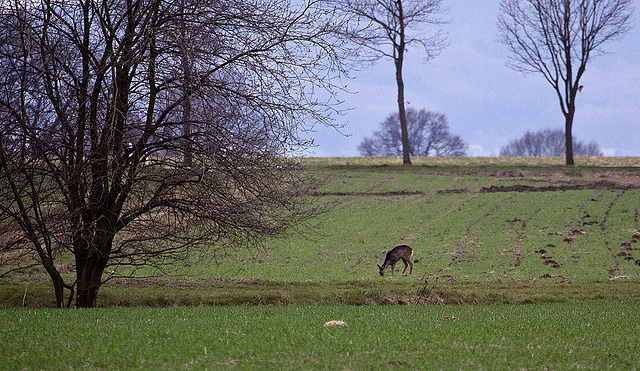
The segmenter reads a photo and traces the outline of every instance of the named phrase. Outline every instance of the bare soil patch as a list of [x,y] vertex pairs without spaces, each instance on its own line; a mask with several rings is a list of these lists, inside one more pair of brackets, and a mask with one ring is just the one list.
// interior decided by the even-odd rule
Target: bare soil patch
[[[523,192],[552,192],[567,191],[590,190],[622,190],[624,191],[636,189],[640,189],[640,185],[636,184],[620,183],[614,182],[607,180],[597,180],[597,181],[574,183],[568,182],[564,182],[560,184],[537,186],[518,184],[507,186],[498,186],[482,187],[477,193],[496,193]],[[459,188],[457,189],[450,189],[438,190],[436,194],[453,194],[476,193],[466,188]]]
[[622,184],[613,182],[606,180],[602,180],[585,183],[565,184],[558,185],[538,186],[523,185],[501,186],[484,187],[480,189],[480,193],[512,192],[553,192],[562,191],[585,190],[623,190],[640,189],[640,186],[632,184]]
[[308,195],[315,197],[328,196],[376,196],[380,197],[399,196],[426,195],[426,192],[420,191],[388,191],[384,192],[313,192]]

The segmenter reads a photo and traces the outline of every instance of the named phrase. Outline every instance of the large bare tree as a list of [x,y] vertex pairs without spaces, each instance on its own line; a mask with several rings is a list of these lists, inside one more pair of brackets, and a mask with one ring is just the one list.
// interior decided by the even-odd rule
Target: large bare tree
[[[410,145],[405,106],[405,94],[403,70],[407,48],[412,45],[417,45],[423,49],[428,60],[439,54],[446,44],[446,36],[440,27],[444,22],[442,17],[444,13],[443,0],[335,0],[339,9],[355,16],[355,22],[351,22],[347,30],[350,40],[366,48],[371,52],[365,59],[370,58],[376,60],[385,57],[392,59],[395,67],[395,77],[397,85],[397,99],[402,141],[403,164],[411,164],[410,155]],[[438,26],[434,31],[429,30],[429,26]]]
[[[299,196],[303,190],[297,163],[288,159],[291,153],[307,144],[300,134],[312,124],[331,124],[330,115],[336,107],[318,101],[312,93],[319,90],[334,94],[339,86],[332,83],[343,71],[339,58],[343,44],[334,41],[335,32],[346,27],[320,1],[308,0],[293,6],[286,0],[231,1],[227,0],[0,0],[0,265],[18,269],[35,264],[44,267],[53,282],[57,306],[95,307],[99,287],[120,265],[162,267],[195,251],[244,246],[267,236],[282,233],[314,212]],[[61,274],[61,267],[71,264],[76,273],[72,280]]]
[[499,21],[501,40],[511,51],[510,66],[521,73],[541,73],[555,90],[565,119],[566,165],[574,165],[574,153],[572,135],[577,95],[583,88],[580,81],[584,74],[588,63],[592,58],[603,51],[602,47],[606,43],[622,36],[631,28],[632,0],[502,0]]

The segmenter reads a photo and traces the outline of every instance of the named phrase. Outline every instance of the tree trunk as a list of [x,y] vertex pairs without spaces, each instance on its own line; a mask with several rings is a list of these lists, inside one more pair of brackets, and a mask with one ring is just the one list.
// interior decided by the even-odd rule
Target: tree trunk
[[54,291],[56,300],[56,308],[63,308],[64,304],[64,292],[65,284],[63,279],[55,267],[54,267],[52,262],[48,261],[44,263],[43,261],[45,269],[48,273],[52,281],[54,287]]
[[396,79],[398,91],[398,105],[401,130],[401,135],[403,154],[403,165],[411,165],[410,154],[410,147],[407,123],[405,107],[404,89],[403,74],[402,76],[405,47],[404,18],[402,5],[402,1],[397,1],[398,11],[398,20],[400,27],[399,37],[400,39],[398,44],[394,46],[395,50],[394,54],[395,58],[396,75]]
[[61,277],[55,277],[57,278],[52,277],[52,278],[56,300],[56,307],[59,308],[63,308],[64,302],[64,283]]
[[398,88],[398,102],[399,114],[401,130],[401,134],[403,154],[403,165],[411,165],[410,154],[410,147],[408,131],[406,115],[405,107],[404,102],[404,85],[402,77],[402,72],[401,67],[396,71],[396,76]]
[[566,160],[566,165],[570,166],[574,166],[574,157],[573,146],[572,131],[572,127],[575,111],[575,109],[569,109],[568,113],[565,117],[565,128]]
[[78,293],[76,301],[76,308],[92,308],[96,306],[97,298],[97,294],[99,287],[92,286],[92,289],[85,288],[82,290],[78,289]]
[[83,249],[75,251],[77,292],[76,306],[79,308],[88,308],[96,306],[97,295],[102,283],[102,276],[107,264],[111,249],[112,239],[106,236],[100,238],[96,238],[96,242],[84,244]]
[[[182,105],[183,111],[182,118],[183,132],[184,154],[183,163],[185,167],[189,168],[192,166],[193,158],[193,151],[191,143],[192,126],[191,123],[191,101],[190,92],[192,80],[191,73],[191,62],[190,62],[187,48],[185,44],[187,43],[186,26],[184,21],[180,23],[181,29],[181,45],[180,49],[181,55],[181,64],[183,75],[183,100]],[[182,0],[181,7],[185,8],[185,0]]]
[[193,159],[193,151],[191,143],[190,143],[192,131],[191,118],[191,103],[190,98],[185,93],[185,99],[183,102],[183,115],[182,119],[183,123],[183,138],[182,140],[185,146],[184,151],[184,155],[183,162],[184,166],[188,168],[192,167]]
[[87,260],[81,263],[77,257],[76,259],[77,277],[77,293],[76,306],[79,308],[90,308],[96,306],[97,295],[102,282],[102,272],[103,274],[105,264],[103,264],[97,259],[97,255],[93,255]]

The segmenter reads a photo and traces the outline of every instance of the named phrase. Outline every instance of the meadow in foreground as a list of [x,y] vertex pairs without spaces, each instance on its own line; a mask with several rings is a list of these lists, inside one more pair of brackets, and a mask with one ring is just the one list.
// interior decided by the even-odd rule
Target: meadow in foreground
[[[293,306],[159,308],[101,308],[77,311],[12,309],[3,311],[0,320],[0,357],[3,369],[11,370],[64,369],[167,369],[188,369],[197,370],[234,368],[247,369],[379,369],[398,367],[431,369],[633,369],[640,365],[638,334],[640,330],[640,302],[596,301],[579,303],[552,303],[532,305],[444,306]],[[323,326],[330,320],[343,320],[347,326]]]

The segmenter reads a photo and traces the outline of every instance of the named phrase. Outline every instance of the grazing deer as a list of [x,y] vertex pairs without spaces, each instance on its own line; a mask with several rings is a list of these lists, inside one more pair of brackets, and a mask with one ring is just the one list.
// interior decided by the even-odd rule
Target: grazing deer
[[383,266],[378,265],[380,275],[383,276],[386,269],[391,265],[392,275],[393,275],[396,265],[398,261],[402,260],[405,266],[402,274],[404,274],[409,264],[410,268],[410,276],[412,272],[413,265],[411,261],[411,257],[413,253],[412,249],[406,245],[399,245],[394,248],[386,254],[386,258],[384,262]]

